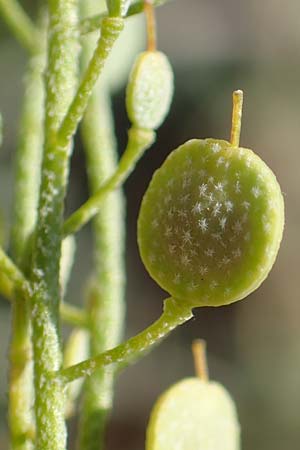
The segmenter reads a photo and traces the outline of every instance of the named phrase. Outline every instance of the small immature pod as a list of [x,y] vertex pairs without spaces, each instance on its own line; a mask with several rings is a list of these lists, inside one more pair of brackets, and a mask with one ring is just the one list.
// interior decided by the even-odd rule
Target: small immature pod
[[155,130],[162,124],[169,110],[173,94],[173,74],[171,66],[165,54],[158,51],[145,51],[137,57],[130,75],[126,93],[126,105],[129,118],[135,127]]
[[192,347],[194,357],[195,369],[197,377],[192,377],[184,379],[172,386],[160,396],[153,408],[147,430],[146,441],[146,450],[164,450],[168,449],[185,450],[240,450],[240,428],[234,402],[227,390],[219,383],[209,381],[206,354],[206,343],[202,340],[194,340]]
[[193,377],[182,380],[169,388],[157,401],[153,408],[147,430],[146,443],[146,450],[240,450],[240,429],[234,403],[229,394],[221,384],[214,382],[207,382]]
[[231,303],[244,298],[258,287],[267,276],[275,260],[282,236],[284,221],[284,205],[280,187],[272,171],[255,153],[248,149],[235,147],[227,141],[210,139],[203,140],[195,139],[187,142],[171,153],[161,167],[156,171],[144,196],[138,219],[138,240],[141,257],[148,271],[158,284],[175,298],[192,306],[217,306]]

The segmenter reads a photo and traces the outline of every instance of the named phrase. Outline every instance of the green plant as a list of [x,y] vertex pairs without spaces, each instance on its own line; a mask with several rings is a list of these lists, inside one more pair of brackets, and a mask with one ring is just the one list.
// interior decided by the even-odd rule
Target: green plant
[[[9,422],[11,433],[11,447],[16,450],[63,450],[67,447],[66,418],[72,414],[77,396],[82,391],[82,402],[79,431],[79,448],[89,450],[103,446],[103,437],[108,414],[112,406],[114,380],[119,370],[140,357],[176,327],[192,317],[192,307],[210,304],[225,304],[242,298],[258,286],[270,269],[279,247],[283,224],[283,201],[275,177],[262,161],[250,151],[238,148],[241,107],[235,102],[231,143],[213,140],[189,142],[174,152],[154,177],[144,198],[139,220],[139,241],[142,257],[150,273],[172,295],[164,302],[164,311],[156,322],[136,336],[121,343],[124,309],[124,204],[121,186],[139,159],[155,140],[155,129],[160,125],[168,111],[173,91],[173,76],[166,56],[156,50],[153,11],[149,2],[112,0],[104,2],[93,0],[49,0],[41,9],[35,24],[15,0],[0,0],[0,10],[17,37],[29,52],[29,56],[16,165],[13,223],[9,252],[0,249],[0,293],[12,303],[12,334],[10,352]],[[117,160],[110,100],[111,91],[118,82],[113,72],[103,68],[125,26],[125,18],[143,11],[145,6],[148,19],[148,51],[138,56],[127,88],[127,107],[132,126],[128,133],[128,142],[121,159]],[[195,218],[201,211],[195,202],[199,181],[196,174],[191,174],[187,184],[192,190],[184,193],[189,206],[192,231],[185,229],[184,244],[204,242],[202,236],[214,216],[213,227],[221,227],[221,237],[214,247],[217,256],[198,246],[195,255],[177,254],[176,273],[170,262],[170,246],[180,244],[178,231],[174,234],[176,243],[168,242],[167,230],[184,222],[176,216],[181,196],[179,182],[183,162],[200,170],[209,169],[202,177],[217,178],[210,207],[209,193],[203,188],[205,215]],[[64,298],[75,252],[74,234],[93,218],[94,250],[94,268],[88,283],[85,306],[81,309],[65,303]],[[90,198],[68,218],[64,221],[64,206],[74,136],[80,123],[86,155]],[[218,220],[218,204],[223,202],[229,213],[235,202],[248,202],[247,194],[252,195],[249,216],[244,218],[240,206],[224,223]],[[242,245],[241,265],[231,263],[232,272],[217,269],[229,252],[237,251]],[[61,342],[61,319],[76,327],[63,349]],[[164,220],[165,206],[157,218],[157,205],[165,205],[164,200],[172,202],[170,219]],[[255,235],[244,242],[238,236],[238,222]],[[152,232],[155,219],[164,227],[164,238]],[[170,200],[163,190],[173,179],[178,170]],[[218,274],[204,269],[210,258],[214,258]],[[226,157],[239,171],[239,178],[226,165]],[[245,183],[247,195],[237,192],[237,182]],[[225,168],[219,168],[217,157],[224,158]],[[157,250],[152,248],[152,239],[161,245]],[[163,87],[165,101],[157,101]],[[166,1],[160,0],[152,2],[158,6]],[[224,180],[226,185],[223,192],[220,185]],[[207,297],[212,288],[215,296]],[[200,261],[202,269],[196,272]]]

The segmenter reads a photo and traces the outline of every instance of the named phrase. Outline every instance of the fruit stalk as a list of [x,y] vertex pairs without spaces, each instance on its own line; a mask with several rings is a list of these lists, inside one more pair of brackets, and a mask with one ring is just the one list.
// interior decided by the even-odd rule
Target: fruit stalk
[[52,374],[54,378],[61,378],[66,383],[70,382],[78,378],[85,376],[89,376],[96,370],[109,365],[116,364],[119,368],[123,368],[130,364],[134,363],[162,341],[173,330],[178,326],[181,325],[193,317],[193,314],[190,307],[172,298],[167,298],[164,303],[164,310],[160,318],[147,328],[140,333],[114,348],[94,357],[80,363]]

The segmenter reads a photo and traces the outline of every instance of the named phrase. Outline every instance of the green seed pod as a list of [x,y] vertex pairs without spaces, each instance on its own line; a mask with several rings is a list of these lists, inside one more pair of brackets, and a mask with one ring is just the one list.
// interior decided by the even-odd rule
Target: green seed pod
[[146,450],[165,450],[169,449],[184,450],[238,450],[240,446],[240,428],[234,403],[227,391],[219,383],[202,381],[198,378],[187,378],[177,383],[167,390],[158,400],[153,408],[147,430],[146,443]]
[[143,199],[138,220],[138,240],[141,257],[148,271],[158,284],[175,298],[188,303],[193,307],[200,306],[217,306],[231,303],[244,298],[258,287],[267,276],[275,260],[282,236],[284,221],[284,205],[280,187],[273,173],[263,161],[249,149],[234,147],[225,140],[190,140],[172,152],[163,164],[155,173]]
[[173,94],[173,71],[167,58],[163,53],[156,51],[147,51],[142,53],[137,57],[130,75],[126,93],[126,102],[127,112],[132,124],[138,128],[142,128],[154,130],[160,126],[165,118],[169,110]]

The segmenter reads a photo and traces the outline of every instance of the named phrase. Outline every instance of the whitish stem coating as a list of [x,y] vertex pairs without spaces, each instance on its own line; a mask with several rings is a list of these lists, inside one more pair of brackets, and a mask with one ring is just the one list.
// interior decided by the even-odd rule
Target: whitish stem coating
[[124,342],[116,347],[97,356],[81,363],[65,369],[53,374],[55,378],[61,379],[63,383],[67,383],[83,376],[89,376],[96,370],[112,364],[115,364],[122,367],[126,366],[134,362],[159,343],[174,329],[178,326],[184,323],[193,317],[191,309],[172,298],[165,299],[163,312],[159,319],[147,328],[137,335]]
[[35,53],[38,49],[40,41],[38,30],[17,0],[0,0],[0,12],[8,25],[22,46],[23,46],[32,53]]
[[59,271],[61,247],[61,235],[64,199],[69,168],[70,147],[69,142],[63,146],[58,143],[56,137],[57,131],[73,97],[77,81],[78,51],[78,36],[76,31],[77,17],[77,4],[75,0],[49,0],[49,34],[48,55],[46,77],[46,103],[45,140],[37,224],[33,249],[31,309],[33,336],[35,383],[36,450],[66,450],[66,430],[64,417],[65,403],[64,388],[60,380],[52,381],[49,377],[49,371],[60,370],[62,363],[62,355],[60,339],[59,310],[60,289],[59,284]]
[[119,187],[126,179],[133,170],[137,162],[144,153],[153,143],[155,139],[155,133],[150,130],[144,130],[133,128],[131,128],[128,133],[128,143],[125,151],[114,174],[99,188],[97,192],[93,195],[76,211],[64,222],[63,232],[65,236],[76,232],[81,228],[101,210],[101,206],[104,199],[109,193]]
[[233,147],[239,147],[241,128],[242,113],[243,103],[243,91],[241,90],[237,90],[233,92],[233,102],[232,121],[231,136],[230,141]]

